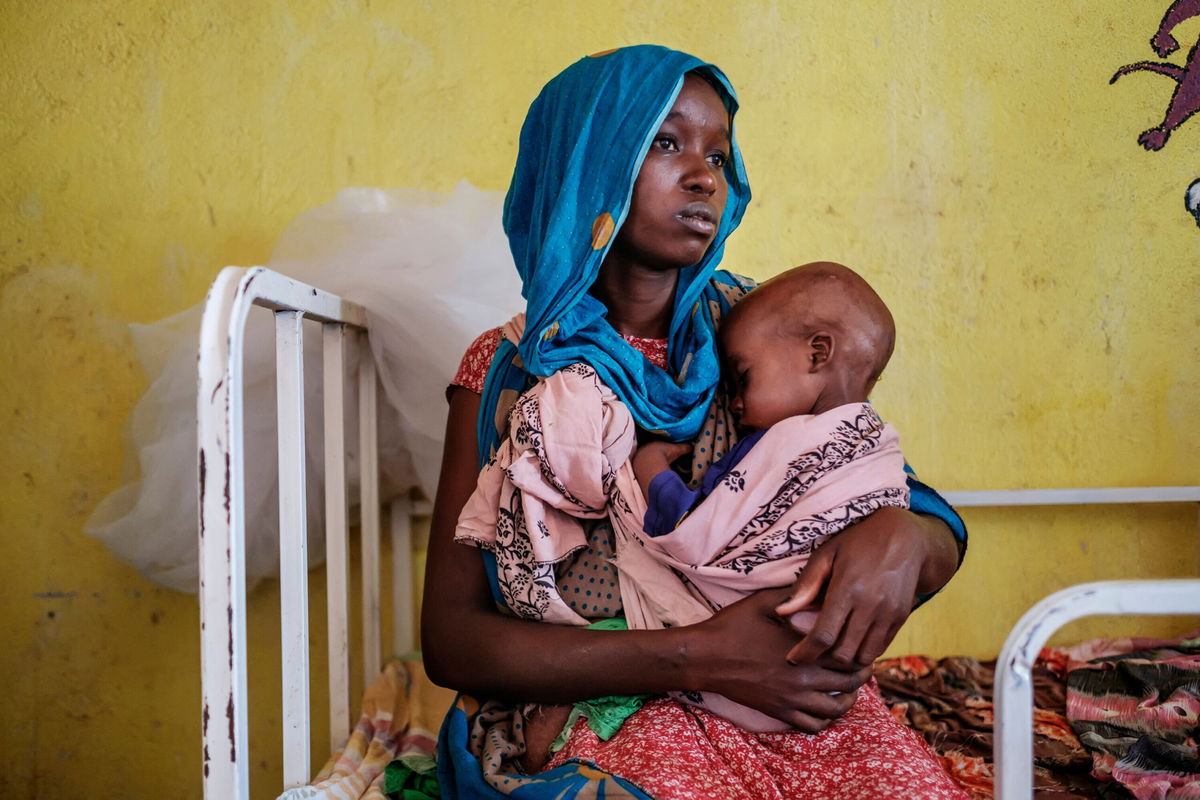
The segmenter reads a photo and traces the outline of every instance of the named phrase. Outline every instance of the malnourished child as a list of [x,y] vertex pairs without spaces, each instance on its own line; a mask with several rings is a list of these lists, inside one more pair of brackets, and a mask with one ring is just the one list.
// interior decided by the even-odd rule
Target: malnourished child
[[[732,471],[772,427],[792,417],[815,417],[851,404],[863,404],[886,366],[894,346],[894,324],[890,313],[879,297],[860,276],[840,264],[821,263],[795,268],[760,286],[732,310],[719,331],[720,347],[733,410],[744,433],[732,450],[709,469],[699,490],[689,489],[669,465],[692,450],[691,443],[650,442],[641,446],[633,457],[633,468],[649,504],[644,529],[649,536],[666,536]],[[806,418],[789,427],[811,426],[816,421]]]
[[[588,624],[557,592],[552,567],[587,544],[581,519],[609,516],[614,531],[621,596],[629,628],[653,628],[692,624],[755,590],[791,585],[820,543],[883,506],[907,506],[908,496],[898,438],[864,401],[889,359],[895,335],[891,314],[862,278],[842,265],[819,263],[790,270],[753,291],[732,310],[719,333],[739,425],[755,431],[710,468],[698,490],[689,489],[668,467],[693,446],[650,442],[635,453],[636,430],[630,414],[586,364],[576,364],[550,376],[521,396],[512,409],[509,432],[461,515],[456,539],[494,552],[501,592],[510,610],[525,618],[575,625]],[[786,724],[714,694],[685,693],[679,699],[702,705],[752,731],[783,730]]]

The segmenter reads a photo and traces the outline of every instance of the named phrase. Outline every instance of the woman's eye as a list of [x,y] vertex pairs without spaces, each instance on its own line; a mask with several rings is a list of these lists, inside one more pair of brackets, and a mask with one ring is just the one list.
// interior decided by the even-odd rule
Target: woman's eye
[[717,168],[723,168],[727,162],[727,158],[726,154],[719,152],[715,152],[708,155],[708,162]]
[[659,136],[654,139],[653,146],[663,150],[673,151],[678,149],[677,144],[674,138],[669,136]]

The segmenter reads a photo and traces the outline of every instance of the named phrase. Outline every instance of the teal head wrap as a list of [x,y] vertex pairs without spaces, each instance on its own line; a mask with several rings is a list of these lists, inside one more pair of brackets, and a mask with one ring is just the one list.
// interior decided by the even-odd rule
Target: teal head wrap
[[633,187],[646,152],[679,93],[686,73],[696,71],[716,88],[732,118],[738,106],[734,90],[721,70],[692,56],[659,46],[639,45],[580,59],[548,83],[532,104],[521,132],[519,156],[505,204],[504,223],[527,303],[525,332],[518,346],[503,341],[485,383],[478,428],[481,460],[486,460],[499,440],[495,412],[504,390],[524,391],[532,377],[545,376],[580,360],[591,365],[631,411],[638,424],[677,441],[694,437],[703,421],[718,382],[719,368],[714,338],[715,320],[744,289],[717,270],[726,237],[738,226],[750,197],[742,159],[731,129],[731,149],[724,169],[729,193],[715,238],[699,263],[682,270],[677,286],[668,347],[669,372],[652,365],[607,323],[604,305],[587,293],[630,208]]

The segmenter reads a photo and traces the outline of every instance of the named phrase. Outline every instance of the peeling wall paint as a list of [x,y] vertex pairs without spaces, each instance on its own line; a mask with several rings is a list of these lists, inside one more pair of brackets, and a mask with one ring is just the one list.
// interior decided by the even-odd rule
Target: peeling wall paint
[[[545,80],[576,57],[620,44],[653,40],[690,50],[721,64],[738,87],[744,108],[737,123],[756,199],[727,251],[727,266],[760,278],[814,258],[840,259],[865,273],[896,312],[899,349],[875,399],[923,477],[942,489],[1200,484],[1200,437],[1195,428],[1200,371],[1200,233],[1179,198],[1200,173],[1200,124],[1181,125],[1161,153],[1144,153],[1133,135],[1164,112],[1164,82],[1144,76],[1107,84],[1117,67],[1140,60],[1165,3],[1000,0],[990,3],[691,3],[668,14],[633,2],[295,2],[160,4],[105,0],[86,4],[19,4],[7,9],[0,35],[0,295],[3,438],[0,442],[0,627],[7,645],[0,654],[0,739],[9,758],[0,794],[19,798],[198,796],[201,767],[197,607],[194,598],[154,588],[79,533],[89,511],[122,478],[122,427],[144,385],[124,326],[165,316],[198,302],[219,266],[263,262],[283,225],[348,184],[449,189],[463,177],[488,190],[505,188],[525,107]],[[973,547],[958,579],[903,631],[892,651],[993,655],[1023,609],[1066,584],[1102,578],[1195,575],[1200,564],[1195,506],[1147,508],[972,510]],[[272,797],[278,785],[277,589],[265,584],[251,598],[253,776],[256,796]],[[1190,621],[1096,622],[1074,625],[1062,639],[1134,630],[1176,632]],[[314,682],[325,680],[320,621],[313,639]],[[1200,18],[1174,31],[1181,44],[1200,38]],[[314,763],[326,758],[319,700]],[[323,604],[320,572],[313,575],[313,609]]]

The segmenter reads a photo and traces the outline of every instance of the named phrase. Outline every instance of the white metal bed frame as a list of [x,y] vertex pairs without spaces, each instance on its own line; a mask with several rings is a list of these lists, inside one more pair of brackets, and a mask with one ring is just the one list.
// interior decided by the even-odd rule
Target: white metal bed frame
[[[275,315],[277,367],[284,788],[303,785],[311,779],[308,642],[307,553],[304,421],[303,318],[322,322],[324,378],[325,482],[331,751],[343,746],[350,733],[347,503],[345,465],[344,348],[348,328],[358,352],[359,436],[362,471],[359,502],[362,510],[363,674],[368,685],[381,667],[380,620],[380,533],[375,366],[367,343],[366,314],[360,306],[261,267],[226,268],[218,275],[207,297],[200,335],[198,402],[198,457],[200,504],[202,684],[204,796],[209,800],[249,800],[245,562],[245,465],[243,447],[243,351],[246,319],[253,305],[269,308]],[[1116,581],[1071,587],[1046,598],[1023,617],[1005,643],[997,669],[995,762],[998,799],[1029,798],[1032,790],[1032,687],[1029,670],[1046,639],[1068,621],[1095,614],[1200,614],[1200,580]],[[957,506],[1011,506],[1200,501],[1200,486],[1133,489],[1048,489],[944,493]],[[412,649],[411,517],[428,513],[429,504],[402,498],[391,503],[394,648]]]
[[[198,395],[198,460],[200,503],[200,579],[204,795],[211,800],[244,800],[249,797],[249,756],[247,703],[245,536],[245,455],[243,447],[243,357],[246,321],[252,305],[271,309],[275,317],[277,372],[284,781],[286,787],[303,785],[311,779],[309,681],[303,347],[305,317],[323,324],[326,554],[330,725],[331,752],[349,738],[351,718],[349,637],[348,515],[345,466],[345,349],[348,330],[360,353],[358,375],[363,633],[362,668],[366,685],[373,681],[381,667],[380,580],[380,515],[377,438],[377,378],[366,336],[366,314],[360,306],[261,267],[224,268],[210,289],[201,322]],[[411,518],[428,513],[428,503],[404,497],[390,502],[393,604],[393,648],[402,653],[414,649]]]

